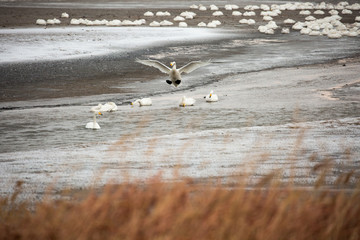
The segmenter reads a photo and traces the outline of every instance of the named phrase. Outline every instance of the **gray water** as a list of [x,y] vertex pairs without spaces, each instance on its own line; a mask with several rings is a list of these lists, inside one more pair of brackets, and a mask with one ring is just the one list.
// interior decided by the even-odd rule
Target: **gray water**
[[[344,38],[337,40],[332,40],[325,37],[313,37],[305,36],[295,33],[285,36],[269,37],[256,33],[240,32],[238,37],[213,43],[180,45],[163,48],[157,48],[150,50],[150,54],[146,54],[142,51],[132,53],[133,57],[128,60],[128,64],[137,64],[132,61],[137,57],[150,58],[164,56],[168,59],[174,58],[185,59],[192,55],[202,59],[214,59],[212,64],[184,77],[184,82],[180,88],[169,87],[163,82],[164,77],[143,83],[134,78],[134,83],[124,84],[123,89],[130,89],[129,93],[73,98],[19,102],[5,102],[0,104],[4,108],[1,112],[1,127],[2,137],[0,141],[0,152],[22,151],[47,148],[53,146],[65,146],[82,143],[92,142],[95,136],[97,141],[112,140],[116,139],[119,133],[127,133],[133,131],[144,112],[116,113],[100,120],[107,121],[117,128],[95,132],[90,132],[84,128],[83,123],[88,117],[89,105],[96,105],[100,102],[112,101],[119,105],[126,106],[137,98],[193,89],[206,88],[207,84],[223,81],[224,76],[236,76],[241,74],[275,68],[288,67],[326,62],[330,60],[353,56],[360,53],[359,38]],[[212,113],[221,119],[216,124],[212,123],[208,125],[205,120],[200,129],[239,127],[244,126],[243,122],[238,120],[238,113],[236,109],[227,109]],[[283,124],[285,119],[290,119],[292,112],[282,117],[276,116],[266,116],[267,120],[259,116],[253,125],[259,126],[279,124]],[[91,71],[93,65],[99,63],[99,59],[82,59],[83,65],[76,65],[72,68],[78,67],[74,81],[81,76]],[[123,57],[114,55],[105,57],[101,65],[107,64],[107,68],[126,72],[126,67],[122,68],[118,66],[122,61],[111,62],[114,60]],[[46,68],[53,78],[62,77],[51,71],[59,64],[66,65],[66,61],[61,63],[55,62],[50,62],[44,65],[30,64],[36,68],[39,67],[46,77]],[[159,118],[152,122],[156,125],[149,128],[160,134],[162,125],[165,119]],[[193,111],[175,108],[170,111],[177,118],[184,116],[184,111]],[[31,82],[31,75],[21,76],[22,72],[17,72],[9,81],[13,78],[25,78]],[[204,112],[197,110],[190,114],[193,118],[197,115],[207,115],[205,109]],[[157,111],[155,116],[166,116],[167,109]],[[130,124],[124,127],[122,123],[130,120]],[[146,66],[141,70],[147,70]],[[33,81],[37,80],[35,75]]]

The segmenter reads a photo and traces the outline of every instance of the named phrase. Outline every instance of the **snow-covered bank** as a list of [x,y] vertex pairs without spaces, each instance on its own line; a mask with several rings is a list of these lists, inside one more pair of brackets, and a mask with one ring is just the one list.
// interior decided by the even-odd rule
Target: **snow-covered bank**
[[0,52],[1,54],[0,63],[38,61],[57,60],[84,57],[88,57],[96,55],[104,55],[114,53],[122,54],[130,51],[148,47],[167,45],[180,42],[203,41],[226,38],[230,33],[225,31],[204,29],[186,28],[165,28],[131,27],[121,28],[99,27],[68,27],[66,28],[30,28],[8,29],[0,29]]

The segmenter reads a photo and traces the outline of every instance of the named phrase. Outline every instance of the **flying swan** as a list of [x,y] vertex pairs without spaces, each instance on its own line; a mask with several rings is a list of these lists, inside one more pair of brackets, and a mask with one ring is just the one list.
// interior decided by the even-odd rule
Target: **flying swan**
[[166,65],[156,60],[152,60],[148,59],[149,60],[144,60],[136,59],[136,63],[137,62],[145,65],[154,67],[160,70],[160,71],[169,75],[170,80],[166,80],[167,83],[171,85],[172,84],[176,87],[182,82],[181,75],[183,73],[189,73],[203,66],[205,66],[211,63],[211,61],[210,60],[205,62],[199,61],[193,61],[178,69],[176,67],[176,62],[171,62],[170,65],[172,68],[167,67]]

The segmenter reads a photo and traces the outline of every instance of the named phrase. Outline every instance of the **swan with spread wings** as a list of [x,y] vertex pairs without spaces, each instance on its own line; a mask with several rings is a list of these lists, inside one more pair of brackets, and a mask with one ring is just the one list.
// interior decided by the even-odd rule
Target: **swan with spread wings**
[[170,79],[165,81],[170,85],[172,84],[176,87],[180,84],[182,80],[181,75],[183,73],[189,73],[203,66],[205,66],[211,63],[211,61],[204,61],[206,62],[200,61],[194,61],[190,62],[182,67],[178,69],[176,67],[176,62],[171,62],[170,64],[171,68],[160,62],[156,60],[152,60],[148,59],[149,60],[144,60],[136,59],[136,62],[140,63],[145,65],[154,67],[158,69],[162,72],[168,74]]

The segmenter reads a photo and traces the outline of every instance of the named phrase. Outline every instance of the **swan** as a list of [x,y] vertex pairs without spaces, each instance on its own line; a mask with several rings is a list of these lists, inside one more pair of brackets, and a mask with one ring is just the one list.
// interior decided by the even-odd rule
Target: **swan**
[[224,15],[223,12],[219,11],[216,11],[211,15],[216,16],[223,16]]
[[160,23],[156,21],[154,21],[150,23],[149,26],[154,27],[160,27]]
[[103,105],[104,104],[98,104],[98,105],[91,108],[90,111],[93,112],[113,112],[117,110],[118,109],[117,105],[113,102],[108,102]]
[[210,10],[212,11],[216,11],[220,9],[215,5],[213,3],[211,6],[210,4]]
[[47,24],[46,20],[42,19],[37,19],[36,22],[37,25],[47,25]]
[[[196,26],[201,27],[206,27],[208,25],[206,23],[202,22],[201,22]],[[216,26],[215,25],[215,27],[216,27]]]
[[213,20],[212,22],[218,26],[222,24],[221,23],[219,20]]
[[185,21],[185,18],[181,16],[177,16],[172,20],[177,21]]
[[344,9],[344,11],[343,9],[341,13],[344,14],[352,14],[352,11],[348,9]]
[[102,111],[111,112],[117,111],[118,107],[117,106],[114,102],[109,102],[105,103],[102,107]]
[[250,11],[258,10],[261,8],[259,6],[255,5],[248,5],[243,8],[247,11],[249,10]]
[[186,22],[179,22],[179,27],[187,27],[188,26]]
[[216,102],[218,101],[218,97],[217,94],[214,94],[212,89],[209,94],[204,97],[206,100],[206,102]]
[[290,29],[288,28],[282,28],[281,32],[282,34],[286,34],[290,33]]
[[48,19],[46,22],[47,25],[54,25],[55,23],[56,22],[52,19]]
[[284,20],[284,24],[295,24],[296,21],[292,19],[287,18],[289,19]]
[[152,101],[151,98],[141,98],[143,99],[138,99],[133,102],[131,102],[131,105],[134,106],[134,105],[141,106],[150,106],[152,105]]
[[71,19],[70,24],[73,25],[79,25],[80,23],[81,22],[77,19],[73,19],[75,18]]
[[92,122],[88,122],[85,127],[89,129],[100,129],[100,127],[98,123],[96,121],[96,115],[102,115],[102,113],[101,112],[93,111],[94,115],[93,113],[93,120]]
[[240,22],[238,23],[243,24],[248,24],[248,20],[246,19],[242,19],[238,21]]
[[160,26],[169,26],[173,25],[173,23],[167,20],[164,20],[160,22]]
[[253,11],[247,11],[243,13],[243,16],[254,16],[257,14]]
[[260,6],[260,10],[261,9],[265,11],[269,11],[270,9],[270,7],[269,6],[265,4],[261,4]]
[[212,22],[209,22],[206,26],[209,28],[216,28],[217,27],[216,23]]
[[312,13],[308,10],[303,10],[298,13],[301,15],[309,15]]
[[155,13],[148,11],[144,13],[144,16],[151,17],[155,15],[153,14]]
[[226,4],[224,8],[226,9],[224,10],[231,11],[232,11],[232,5],[228,4],[227,5]]
[[324,11],[320,10],[316,10],[314,13],[314,14],[319,15],[323,15],[326,13]]
[[55,25],[56,24],[61,24],[61,21],[59,19],[55,18],[53,20]]
[[305,20],[308,21],[314,21],[317,19],[313,16],[310,15],[306,17]]
[[185,96],[183,96],[179,104],[179,106],[183,107],[188,106],[193,106],[195,102],[195,99],[193,98],[188,98]]
[[181,76],[182,73],[189,73],[195,70],[200,67],[205,66],[211,63],[210,60],[205,62],[199,61],[193,61],[178,69],[176,67],[176,62],[171,62],[170,65],[172,68],[167,67],[167,66],[160,62],[156,60],[152,60],[148,59],[149,60],[144,60],[136,59],[136,62],[140,63],[145,65],[154,67],[158,69],[162,72],[168,74],[170,78],[170,80],[166,80],[166,81],[169,85],[173,84],[176,88],[182,81]]
[[232,14],[234,16],[242,16],[242,13],[239,11],[233,11]]
[[189,16],[192,16],[193,19],[197,14],[193,12],[189,11],[186,11],[181,13],[180,12],[180,16],[185,17],[185,18]]
[[208,9],[204,6],[200,6],[199,9],[201,11],[206,11]]
[[263,19],[265,21],[271,21],[274,19],[270,16],[264,16]]
[[114,20],[109,21],[106,25],[109,26],[120,26],[122,23],[120,20],[116,19]]

